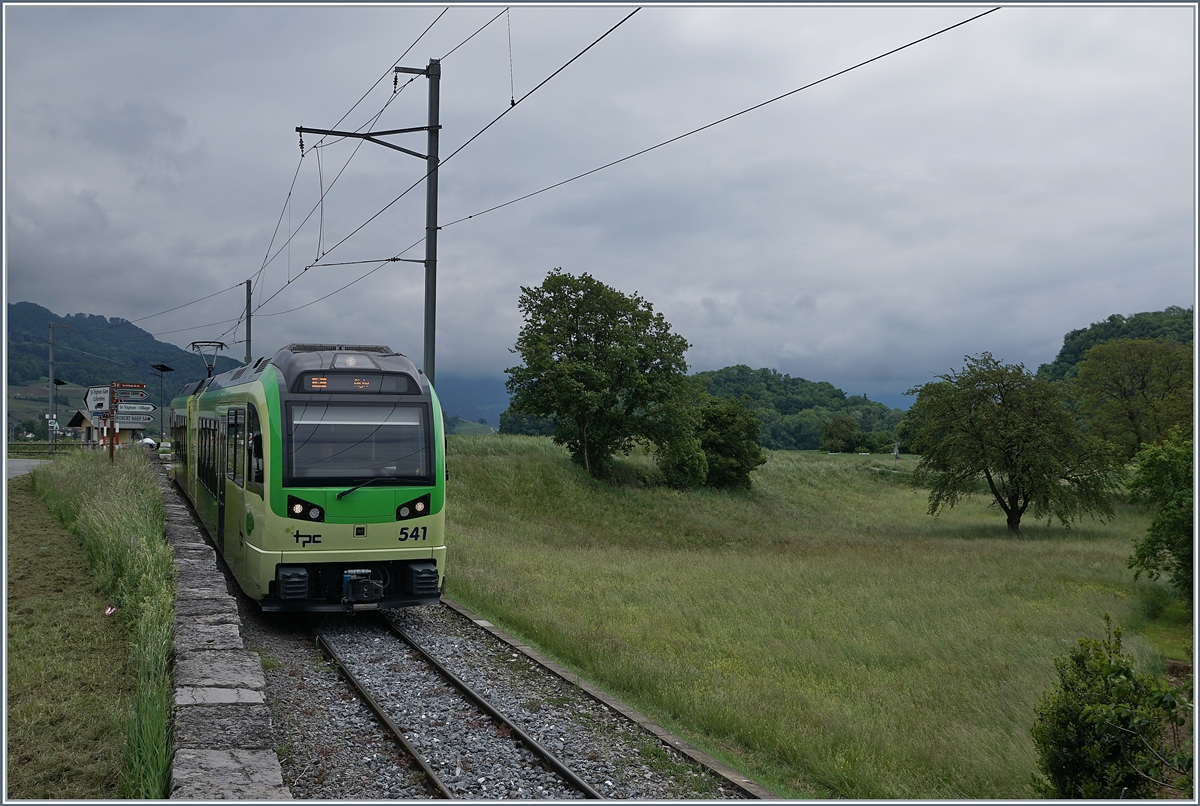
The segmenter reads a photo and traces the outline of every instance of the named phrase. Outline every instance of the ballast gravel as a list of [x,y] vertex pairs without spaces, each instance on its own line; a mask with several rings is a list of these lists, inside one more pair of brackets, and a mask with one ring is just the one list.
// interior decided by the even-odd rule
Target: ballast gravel
[[[741,790],[663,743],[652,734],[533,661],[450,608],[438,605],[385,611],[413,639],[606,797],[661,800],[743,798]],[[317,646],[305,616],[265,614],[244,596],[239,596],[244,644],[261,656],[284,782],[297,799],[372,800],[438,797],[419,771]],[[582,797],[519,744],[459,703],[457,694],[438,680],[426,680],[423,664],[411,649],[377,625],[374,615],[315,617],[335,649],[360,658],[353,671],[372,690],[386,691],[386,710],[457,796],[471,799],[536,798],[566,799]]]

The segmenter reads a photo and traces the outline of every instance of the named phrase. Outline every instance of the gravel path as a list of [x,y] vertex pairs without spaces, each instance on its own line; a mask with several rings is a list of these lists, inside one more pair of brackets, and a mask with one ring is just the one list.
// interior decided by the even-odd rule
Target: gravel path
[[[440,605],[393,610],[386,613],[425,649],[483,695],[607,797],[647,799],[709,799],[745,797],[734,786],[674,750],[628,719],[536,664],[453,610]],[[266,614],[240,595],[245,645],[261,655],[284,782],[298,799],[372,800],[435,797],[422,775],[406,757],[333,666],[322,657],[303,617]],[[416,746],[431,749],[434,764],[451,782],[451,790],[473,799],[550,797],[556,799],[580,797],[500,731],[468,728],[436,702],[448,688],[437,682],[430,689],[409,679],[412,650],[362,616],[330,616],[320,621],[346,645],[369,645],[371,656],[354,674],[389,688],[402,718],[390,717],[412,735],[405,737]],[[428,690],[428,700],[409,699],[409,693]]]

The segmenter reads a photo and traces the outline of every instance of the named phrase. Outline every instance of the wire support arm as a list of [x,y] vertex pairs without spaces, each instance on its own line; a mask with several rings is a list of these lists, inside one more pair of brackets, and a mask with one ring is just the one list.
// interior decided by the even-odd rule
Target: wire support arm
[[416,127],[378,132],[369,132],[365,133],[345,131],[316,129],[298,126],[295,131],[302,134],[307,133],[332,136],[356,138],[369,141],[413,156],[426,161],[428,156],[379,139],[378,136],[424,131],[429,131],[431,127]]

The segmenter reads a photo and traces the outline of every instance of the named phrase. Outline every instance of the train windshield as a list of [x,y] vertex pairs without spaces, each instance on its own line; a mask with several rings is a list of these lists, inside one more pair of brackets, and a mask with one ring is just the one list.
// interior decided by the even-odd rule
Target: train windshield
[[377,478],[384,484],[390,479],[399,484],[431,484],[433,473],[427,406],[422,404],[389,404],[381,405],[322,402],[318,403],[295,403],[290,406],[290,436],[289,469],[292,483],[313,486],[334,485]]

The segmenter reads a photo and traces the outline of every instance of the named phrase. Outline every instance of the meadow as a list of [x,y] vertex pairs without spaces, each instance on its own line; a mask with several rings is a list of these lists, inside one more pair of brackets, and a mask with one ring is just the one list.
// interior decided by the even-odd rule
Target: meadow
[[654,474],[647,457],[623,460],[618,485],[592,480],[547,438],[491,436],[449,437],[448,593],[681,735],[787,797],[912,798],[1029,798],[1036,765],[1030,731],[1035,703],[1054,680],[1053,660],[1082,636],[1102,637],[1105,613],[1126,630],[1126,646],[1148,670],[1163,671],[1163,654],[1139,634],[1173,604],[1164,586],[1134,577],[1125,565],[1134,535],[1144,534],[1148,521],[1143,512],[1119,501],[1113,522],[1084,521],[1070,528],[1027,521],[1017,537],[981,496],[935,519],[926,513],[926,493],[910,484],[915,459],[776,451],[756,473],[750,492],[677,491],[646,483]]

